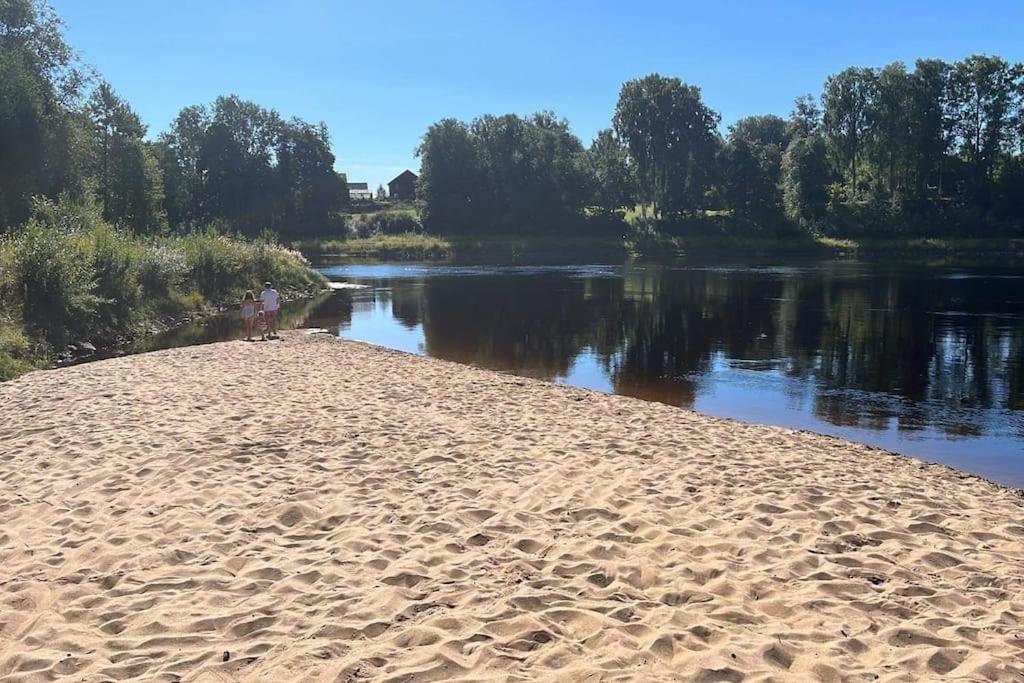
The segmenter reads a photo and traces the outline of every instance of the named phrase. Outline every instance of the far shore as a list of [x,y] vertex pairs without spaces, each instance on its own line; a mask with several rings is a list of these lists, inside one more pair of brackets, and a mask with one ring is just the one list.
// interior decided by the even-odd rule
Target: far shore
[[906,237],[890,238],[774,237],[711,235],[676,236],[654,235],[648,237],[597,235],[432,235],[421,232],[343,239],[322,237],[294,240],[291,245],[313,259],[339,258],[398,261],[488,260],[569,258],[577,260],[617,260],[633,257],[658,259],[725,254],[741,257],[808,257],[829,258],[854,256],[869,259],[902,257],[917,258],[1024,258],[1024,239],[1008,237],[986,238],[946,238]]
[[0,679],[260,680],[679,680],[1020,680],[1024,671],[1024,494],[967,474],[839,439],[719,419],[672,407],[506,375],[300,331],[268,343],[228,342],[163,351],[32,373],[0,386],[0,491],[0,600]]

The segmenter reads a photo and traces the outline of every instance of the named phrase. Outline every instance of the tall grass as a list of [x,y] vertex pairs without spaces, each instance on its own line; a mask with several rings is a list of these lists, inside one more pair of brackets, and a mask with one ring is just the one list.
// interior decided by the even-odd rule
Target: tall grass
[[140,334],[151,319],[232,301],[248,289],[257,289],[268,279],[284,292],[308,292],[323,287],[324,278],[310,269],[303,255],[276,244],[269,235],[253,241],[222,235],[212,230],[185,235],[139,236],[107,225],[92,206],[65,200],[39,203],[28,224],[0,238],[0,296],[6,304],[0,312],[0,379],[6,379],[37,364],[40,358],[60,352],[69,342],[83,340],[106,345]]

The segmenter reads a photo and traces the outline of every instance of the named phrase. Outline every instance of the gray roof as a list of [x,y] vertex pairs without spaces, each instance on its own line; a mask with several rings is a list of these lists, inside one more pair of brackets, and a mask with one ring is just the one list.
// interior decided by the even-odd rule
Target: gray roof
[[349,190],[368,190],[368,182],[348,182],[347,185]]

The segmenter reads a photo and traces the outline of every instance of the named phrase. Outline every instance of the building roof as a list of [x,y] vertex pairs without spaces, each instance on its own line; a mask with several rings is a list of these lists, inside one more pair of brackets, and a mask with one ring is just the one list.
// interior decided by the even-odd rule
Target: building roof
[[348,182],[347,185],[349,190],[368,190],[368,182]]
[[407,169],[401,173],[388,183],[389,186],[407,177],[414,181],[419,177],[410,170]]

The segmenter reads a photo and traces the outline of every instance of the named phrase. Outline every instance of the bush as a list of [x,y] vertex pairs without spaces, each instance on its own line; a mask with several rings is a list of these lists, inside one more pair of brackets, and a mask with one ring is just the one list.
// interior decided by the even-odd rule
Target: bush
[[146,250],[145,246],[127,234],[104,224],[96,227],[86,235],[87,250],[91,252],[94,283],[94,293],[97,298],[96,319],[93,325],[93,335],[97,335],[103,340],[112,340],[132,333],[141,323],[144,318],[142,307],[142,288],[139,281],[139,264],[142,255]]
[[188,271],[188,265],[183,251],[161,243],[150,243],[146,249],[142,250],[137,267],[137,277],[144,296],[148,299],[160,299],[169,297],[171,293],[181,286]]
[[42,366],[46,356],[29,339],[20,325],[12,321],[0,318],[0,381],[8,380]]
[[348,222],[348,230],[351,237],[356,238],[364,238],[376,235],[397,235],[423,232],[423,226],[416,214],[408,211],[370,213],[351,216]]
[[14,300],[21,302],[21,313],[26,325],[35,330],[51,345],[60,347],[82,334],[87,333],[95,316],[99,301],[93,292],[96,284],[90,260],[78,241],[60,229],[47,229],[33,218],[13,239],[13,280]]

